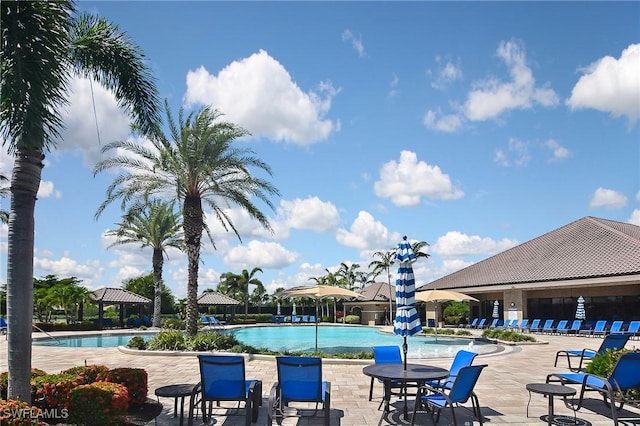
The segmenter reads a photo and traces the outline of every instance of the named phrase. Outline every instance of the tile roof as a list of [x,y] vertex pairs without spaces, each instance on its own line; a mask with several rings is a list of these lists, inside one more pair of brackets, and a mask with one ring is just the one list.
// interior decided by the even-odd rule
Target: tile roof
[[636,274],[640,274],[640,226],[604,219],[587,216],[458,271],[419,287],[420,290],[437,288],[441,289],[535,282],[543,282],[591,278],[601,278]]
[[106,287],[95,290],[93,293],[95,301],[100,301],[104,303],[113,303],[136,304],[150,303],[152,301],[145,297],[122,288],[117,288]]
[[382,282],[377,282],[363,288],[357,292],[363,297],[358,301],[389,301],[389,296],[394,303],[395,301],[395,286]]
[[228,296],[218,292],[203,292],[198,298],[198,305],[240,305],[240,302]]

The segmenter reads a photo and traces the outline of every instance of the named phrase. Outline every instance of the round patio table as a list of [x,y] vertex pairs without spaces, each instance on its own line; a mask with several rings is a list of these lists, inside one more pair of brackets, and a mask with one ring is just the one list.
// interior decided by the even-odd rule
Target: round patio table
[[178,405],[178,400],[180,397],[180,426],[184,425],[183,424],[184,414],[184,398],[191,395],[194,388],[195,384],[176,384],[172,385],[169,385],[158,388],[155,390],[155,394],[159,400],[159,397],[174,398],[174,417],[177,417]]
[[[529,392],[529,401],[527,405],[527,418],[528,416],[528,409],[531,398],[531,393],[538,393],[546,396],[548,400],[548,412],[547,421],[548,425],[554,425],[554,403],[553,401],[555,396],[560,396],[564,398],[575,395],[576,391],[575,389],[564,385],[544,383],[531,383],[526,385],[526,388]],[[574,419],[575,417],[575,410],[574,412]]]

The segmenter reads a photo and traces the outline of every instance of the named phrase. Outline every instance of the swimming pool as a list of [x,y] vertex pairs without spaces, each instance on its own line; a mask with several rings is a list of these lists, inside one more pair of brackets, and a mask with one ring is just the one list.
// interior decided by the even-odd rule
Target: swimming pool
[[[282,325],[276,326],[245,327],[228,331],[241,342],[257,348],[263,348],[275,351],[290,351],[313,352],[315,348],[315,327],[303,325]],[[401,345],[404,339],[400,336],[384,333],[374,327],[360,326],[318,326],[318,350],[325,353],[355,353],[364,351],[369,352],[373,346],[384,345]],[[424,358],[453,357],[458,350],[463,349],[472,351],[481,354],[497,351],[497,345],[487,342],[468,339],[438,336],[411,336],[407,338],[409,358]]]
[[62,337],[53,337],[38,339],[34,339],[33,344],[40,346],[76,347],[109,347],[126,346],[130,339],[135,336],[143,337],[147,341],[156,334],[154,333],[126,333],[124,334],[85,335],[84,336]]

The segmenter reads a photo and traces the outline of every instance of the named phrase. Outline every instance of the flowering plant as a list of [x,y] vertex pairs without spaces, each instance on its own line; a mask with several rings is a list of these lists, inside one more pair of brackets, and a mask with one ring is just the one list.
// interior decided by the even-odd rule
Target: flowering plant
[[102,378],[109,372],[109,368],[103,365],[89,365],[87,366],[79,366],[70,368],[62,372],[62,374],[69,374],[77,376],[78,381],[82,384],[87,384],[102,380]]
[[42,418],[42,413],[39,408],[30,406],[25,402],[14,400],[6,400],[0,399],[0,424],[3,426],[42,426],[46,424],[38,419]]
[[71,374],[59,373],[61,374],[51,374],[40,376],[35,379],[35,397],[34,401],[38,401],[38,405],[50,408],[68,408],[71,390],[79,385],[83,384],[82,377]]
[[[8,371],[0,373],[0,399],[7,399],[8,381]],[[35,394],[35,387],[34,389],[35,384],[33,378],[41,376],[48,374],[43,370],[35,368],[31,368],[31,373],[32,399]]]
[[129,400],[127,388],[123,385],[117,383],[103,382],[96,382],[91,384],[81,385],[71,391],[69,410],[69,422],[89,426],[116,426],[122,423],[128,411],[129,404]]
[[129,396],[129,402],[134,405],[138,405],[146,402],[148,391],[148,377],[147,373],[144,369],[132,368],[117,368],[108,371],[102,380],[109,382],[118,383],[126,386]]

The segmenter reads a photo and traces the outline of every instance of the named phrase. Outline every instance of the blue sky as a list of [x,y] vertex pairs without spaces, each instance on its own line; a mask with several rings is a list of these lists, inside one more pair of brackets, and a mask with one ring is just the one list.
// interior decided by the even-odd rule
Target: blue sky
[[[261,267],[260,278],[268,290],[310,283],[309,279],[336,270],[340,263],[359,263],[365,271],[374,251],[393,248],[403,236],[428,242],[430,258],[413,266],[419,286],[583,217],[594,216],[640,225],[640,2],[97,2],[81,1],[78,8],[104,16],[119,25],[142,47],[157,79],[161,96],[169,101],[174,114],[182,104],[189,110],[210,104],[225,114],[225,118],[249,130],[252,136],[237,143],[254,150],[274,171],[272,182],[282,192],[274,212],[267,210],[274,232],[271,236],[239,211],[229,211],[241,233],[242,243],[210,221],[217,248],[203,247],[200,288],[216,288],[221,273]],[[105,143],[129,137],[126,115],[118,109],[111,94],[96,85],[81,79],[71,81],[69,105],[62,111],[67,126],[55,150],[47,155],[36,211],[35,275],[77,276],[89,288],[121,285],[122,280],[151,271],[151,253],[134,245],[107,249],[111,241],[103,235],[120,219],[119,205],[111,205],[97,221],[93,217],[114,174],[103,173],[94,178],[91,172]],[[164,269],[164,280],[177,297],[186,297],[186,255],[171,250]],[[6,282],[7,227],[0,228],[0,282]],[[0,170],[9,175],[13,162],[4,151],[0,157]],[[9,199],[2,199],[2,208],[9,209]]]

